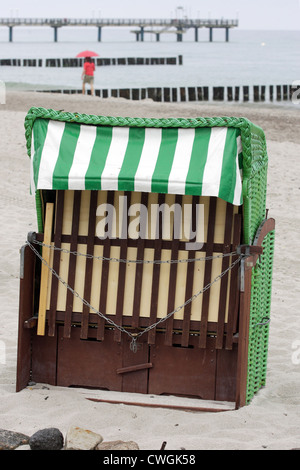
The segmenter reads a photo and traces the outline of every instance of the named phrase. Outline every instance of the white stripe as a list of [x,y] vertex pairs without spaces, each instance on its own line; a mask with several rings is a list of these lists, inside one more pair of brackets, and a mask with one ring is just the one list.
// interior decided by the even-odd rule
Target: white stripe
[[240,134],[237,138],[237,151],[239,155],[242,151],[242,143]]
[[58,157],[61,139],[64,131],[65,126],[65,122],[53,121],[50,120],[48,125],[47,134],[45,140],[44,147],[42,152],[37,185],[37,189],[52,189],[52,182],[53,174]]
[[176,147],[172,166],[169,177],[168,192],[174,194],[185,194],[186,180],[189,168],[191,156],[192,151],[195,137],[195,128],[185,129],[178,128],[178,139]]
[[135,191],[140,191],[151,192],[151,188],[152,176],[155,169],[161,143],[162,133],[162,129],[145,128],[145,139],[141,156],[137,170],[135,176],[134,185]]
[[31,194],[34,195],[36,191],[34,180],[33,162],[34,158],[34,135],[32,130],[31,141],[31,153],[30,172],[30,184]]
[[239,168],[239,155],[242,151],[241,138],[239,135],[237,138],[237,146],[236,167],[236,182],[234,196],[233,204],[236,205],[241,205],[242,201],[241,202],[242,188],[242,178],[241,171]]
[[122,128],[114,127],[113,129],[111,145],[108,153],[105,165],[101,177],[101,188],[104,190],[118,190],[118,177],[124,158],[128,143],[129,133],[129,128],[127,127]]
[[69,174],[68,188],[71,190],[85,190],[85,175],[89,165],[92,151],[96,137],[96,126],[81,126],[79,135],[74,155],[73,162]]
[[227,128],[212,128],[211,133],[206,164],[204,169],[202,189],[202,196],[213,196],[217,197],[219,193],[220,184],[222,169],[223,157],[227,133]]

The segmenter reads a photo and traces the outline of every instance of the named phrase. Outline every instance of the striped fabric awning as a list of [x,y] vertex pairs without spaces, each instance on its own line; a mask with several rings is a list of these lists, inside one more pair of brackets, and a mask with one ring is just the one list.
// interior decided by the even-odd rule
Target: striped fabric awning
[[208,196],[216,196],[236,205],[242,204],[241,158],[241,141],[239,129],[222,127],[182,128],[151,128],[96,126],[36,118],[34,122],[31,145],[31,189],[33,193],[38,189],[103,190],[120,190]]

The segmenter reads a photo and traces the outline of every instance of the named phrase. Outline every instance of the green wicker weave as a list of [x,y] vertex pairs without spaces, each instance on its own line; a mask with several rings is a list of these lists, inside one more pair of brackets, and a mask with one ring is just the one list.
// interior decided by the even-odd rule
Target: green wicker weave
[[255,394],[266,382],[267,357],[268,351],[269,329],[271,298],[272,277],[273,265],[274,247],[275,231],[273,229],[265,238],[263,242],[263,253],[253,269],[252,275],[251,294],[249,339],[248,362],[247,387],[246,401],[249,403]]
[[[243,243],[252,244],[258,229],[266,214],[266,196],[268,159],[264,131],[245,118],[227,117],[201,117],[188,119],[178,118],[159,119],[153,118],[109,117],[66,112],[34,107],[29,110],[25,120],[25,131],[28,155],[31,156],[31,142],[32,130],[35,119],[39,118],[43,119],[99,126],[117,126],[159,128],[232,127],[240,130],[243,152],[242,164],[243,176]],[[265,384],[268,345],[269,325],[260,324],[266,322],[270,315],[270,306],[274,242],[274,232],[272,232],[264,239],[264,252],[259,261],[253,270],[252,284],[250,323],[247,398],[248,403],[256,392]],[[39,231],[43,232],[43,210],[40,191],[36,192],[36,206]]]

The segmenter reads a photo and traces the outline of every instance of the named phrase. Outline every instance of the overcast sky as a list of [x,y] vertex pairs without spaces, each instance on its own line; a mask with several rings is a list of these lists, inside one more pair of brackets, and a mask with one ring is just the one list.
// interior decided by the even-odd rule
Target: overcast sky
[[189,18],[221,18],[234,19],[239,18],[240,29],[267,29],[300,30],[300,0],[168,0],[81,0],[53,0],[49,1],[41,0],[11,0],[4,5],[3,1],[0,10],[0,17],[9,17],[13,16],[24,17],[90,18],[100,16],[104,18],[162,18],[179,17],[183,14]]

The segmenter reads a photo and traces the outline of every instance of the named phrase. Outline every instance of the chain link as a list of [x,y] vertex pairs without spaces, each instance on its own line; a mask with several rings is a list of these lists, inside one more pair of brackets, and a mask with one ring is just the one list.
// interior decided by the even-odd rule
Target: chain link
[[84,257],[88,259],[94,259],[102,261],[116,262],[123,263],[146,264],[176,264],[194,262],[212,260],[226,257],[230,257],[238,254],[237,251],[204,257],[196,258],[187,258],[175,260],[140,260],[122,259],[113,257],[109,257],[97,256],[87,253],[87,254],[76,251],[72,251],[65,248],[57,247],[53,245],[44,244],[44,243],[37,240],[34,240],[31,242],[42,247],[48,248],[55,251],[59,251],[66,254],[71,254],[76,256],[80,256]]
[[[107,323],[117,329],[122,333],[127,334],[131,339],[130,347],[131,351],[136,352],[137,350],[137,340],[143,335],[161,324],[184,308],[207,290],[236,266],[244,256],[240,254],[237,259],[213,280],[197,293],[193,295],[181,305],[154,323],[137,333],[132,333],[124,328],[123,326],[117,324],[111,319],[106,316],[101,312],[93,307],[90,303],[80,296],[78,292],[76,291],[63,279],[59,275],[47,262],[33,245],[27,240],[27,244],[34,253],[56,278],[76,297],[85,305],[100,317],[104,319]],[[49,245],[45,245],[40,242],[34,242],[39,245],[49,247]],[[130,260],[119,260],[123,262],[130,262]],[[110,260],[117,261],[114,258],[106,260],[112,261]],[[74,254],[77,252],[69,252]]]

